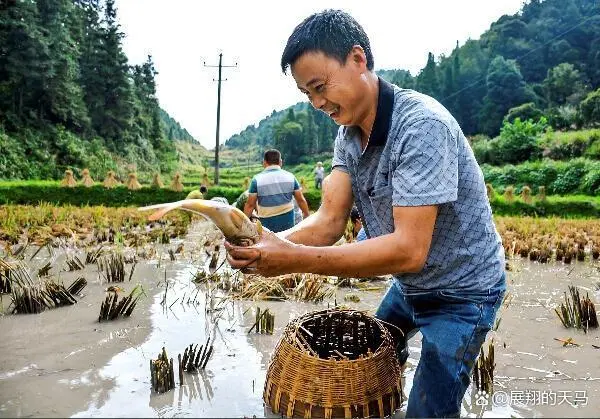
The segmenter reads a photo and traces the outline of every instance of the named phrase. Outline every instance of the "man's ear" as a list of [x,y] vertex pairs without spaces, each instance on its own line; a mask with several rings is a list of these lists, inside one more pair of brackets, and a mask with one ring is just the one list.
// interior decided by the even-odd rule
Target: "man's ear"
[[366,55],[363,48],[359,45],[354,45],[348,55],[346,60],[346,64],[351,63],[365,68],[366,70],[367,64],[367,60]]

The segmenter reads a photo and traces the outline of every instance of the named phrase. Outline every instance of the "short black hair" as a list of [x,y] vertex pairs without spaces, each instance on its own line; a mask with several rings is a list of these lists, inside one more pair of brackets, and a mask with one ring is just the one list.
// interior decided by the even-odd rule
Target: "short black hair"
[[264,152],[264,156],[263,158],[266,163],[271,164],[279,164],[281,160],[281,153],[276,149],[270,149]]
[[288,40],[281,59],[281,67],[284,74],[286,74],[287,68],[293,65],[300,56],[307,52],[314,51],[321,51],[326,55],[337,60],[343,65],[349,53],[355,45],[360,45],[364,50],[367,60],[367,68],[372,71],[374,67],[374,61],[368,37],[359,23],[345,11],[328,9],[321,12],[316,13],[308,17],[294,29]]
[[354,223],[359,220],[360,220],[360,215],[358,210],[356,206],[353,206],[350,213],[350,218],[352,223]]
[[203,194],[207,192],[207,187],[205,185],[201,185],[199,191]]

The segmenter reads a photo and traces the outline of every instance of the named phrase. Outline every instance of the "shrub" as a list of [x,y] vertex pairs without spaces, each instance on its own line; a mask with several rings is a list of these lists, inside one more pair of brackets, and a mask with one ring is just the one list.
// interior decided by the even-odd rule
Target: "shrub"
[[592,195],[596,195],[600,194],[600,170],[590,170],[585,176],[581,184],[581,192]]
[[537,123],[530,120],[523,122],[520,118],[516,118],[513,123],[505,122],[502,127],[497,145],[498,158],[501,162],[512,163],[517,163],[529,160],[531,158],[536,158],[538,153],[537,138],[545,129],[547,125],[547,121],[543,116]]
[[538,121],[544,116],[542,111],[533,102],[529,102],[516,107],[511,108],[508,112],[504,118],[504,122],[512,123],[518,118],[522,121],[532,120],[533,121]]
[[543,185],[550,194],[578,193],[595,194],[595,180],[594,173],[600,172],[600,162],[582,158],[566,161],[543,160],[534,162],[528,162],[517,165],[508,165],[500,167],[485,164],[481,166],[484,175],[485,181],[497,189],[502,189],[509,185],[514,185],[518,191],[526,184],[535,190]]
[[583,162],[579,161],[576,161],[563,172],[558,174],[557,179],[550,185],[550,192],[554,194],[564,194],[573,193],[577,191],[582,180],[586,172]]

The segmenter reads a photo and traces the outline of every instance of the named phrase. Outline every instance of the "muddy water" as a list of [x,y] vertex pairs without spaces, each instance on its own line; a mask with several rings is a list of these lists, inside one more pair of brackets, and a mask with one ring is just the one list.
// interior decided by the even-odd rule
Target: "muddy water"
[[[189,280],[206,256],[202,247],[208,226],[204,223],[193,226],[184,242],[184,251],[175,262],[167,261],[166,249],[176,247],[176,241],[160,249],[163,259],[138,263],[131,283],[124,286],[127,292],[136,283],[142,283],[147,294],[129,318],[111,322],[97,323],[99,307],[106,285],[100,285],[95,267],[84,270],[88,283],[78,304],[44,312],[38,315],[6,315],[0,318],[0,416],[185,416],[206,417],[275,416],[262,404],[262,394],[269,357],[286,324],[296,316],[342,302],[347,306],[374,311],[388,284],[384,281],[373,283],[374,291],[339,289],[335,298],[318,304],[297,302],[233,301],[213,285],[197,287]],[[463,404],[463,416],[579,416],[594,417],[600,414],[600,351],[591,345],[600,346],[600,330],[584,332],[564,328],[552,310],[561,302],[568,285],[578,285],[588,290],[593,301],[600,300],[594,284],[600,281],[600,268],[589,263],[569,265],[557,264],[542,265],[516,260],[507,276],[512,297],[502,309],[499,329],[488,336],[496,341],[495,395],[486,398],[468,391]],[[182,387],[177,376],[175,390],[158,395],[150,391],[149,362],[165,346],[170,357],[176,358],[191,343],[202,345],[209,336],[215,345],[213,354],[202,374],[185,374]],[[254,322],[257,307],[270,309],[275,315],[275,331],[272,336],[247,333]],[[420,337],[418,333],[410,343],[411,354],[406,372],[405,393],[409,394],[420,351]],[[565,347],[553,338],[569,337],[582,347]],[[66,284],[82,275],[80,271],[59,274]],[[343,302],[345,293],[359,294],[361,302]],[[46,256],[40,255],[32,263],[42,264]],[[3,296],[3,306],[8,306],[8,298]],[[165,294],[165,273],[169,285]],[[395,416],[404,416],[401,409]]]

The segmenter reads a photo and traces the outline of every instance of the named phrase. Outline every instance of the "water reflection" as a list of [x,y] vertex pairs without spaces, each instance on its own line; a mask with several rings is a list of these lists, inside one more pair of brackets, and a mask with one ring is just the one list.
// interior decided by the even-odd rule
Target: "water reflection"
[[[323,309],[328,304],[262,301],[233,301],[213,284],[198,287],[189,280],[197,269],[189,263],[162,264],[161,269],[166,269],[169,287],[165,297],[161,292],[156,296],[151,310],[152,332],[145,342],[115,356],[99,373],[98,380],[113,380],[114,387],[96,394],[91,407],[75,416],[236,416],[279,417],[262,404],[262,395],[268,363],[281,333],[290,320],[309,311]],[[509,277],[509,287],[514,296],[510,309],[502,313],[503,319],[499,331],[494,334],[497,349],[496,390],[508,392],[523,389],[563,388],[572,390],[576,387],[587,390],[591,400],[598,395],[598,381],[590,376],[580,352],[555,346],[552,337],[563,333],[551,312],[562,296],[562,289],[577,278],[580,282],[589,281],[589,277],[573,274],[558,265],[546,270],[535,264],[521,263]],[[148,363],[165,346],[177,369],[177,355],[192,343],[205,342],[207,337],[214,343],[214,352],[205,370],[198,373],[185,373],[182,384],[176,371],[176,389],[161,395],[150,391]],[[484,401],[469,389],[463,402],[462,415],[472,417],[521,417],[553,412],[542,407],[499,405]],[[255,322],[257,307],[270,310],[275,316],[274,335],[247,332]],[[414,372],[420,356],[420,334],[410,341],[410,356],[405,374],[405,396],[410,393]],[[374,310],[385,290],[372,292],[352,291],[360,293],[361,301],[352,307]],[[563,410],[559,411],[565,414],[588,414],[589,410]],[[588,342],[593,337],[576,335],[576,340]],[[342,301],[347,290],[338,290],[337,300]],[[404,417],[404,407],[393,417]]]

